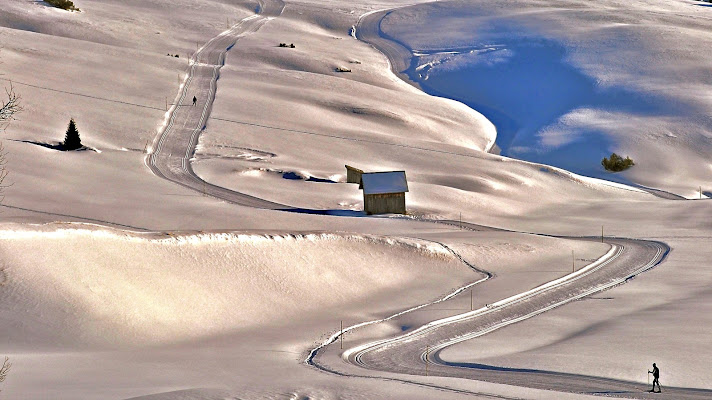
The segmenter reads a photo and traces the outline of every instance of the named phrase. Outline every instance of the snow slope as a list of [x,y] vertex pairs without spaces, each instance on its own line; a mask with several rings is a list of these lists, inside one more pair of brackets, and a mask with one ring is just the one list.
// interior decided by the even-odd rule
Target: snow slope
[[[285,172],[335,181],[343,178],[346,162],[366,170],[405,169],[413,189],[408,197],[412,214],[456,217],[461,210],[465,218],[486,218],[493,223],[555,204],[616,196],[641,198],[645,195],[603,187],[542,166],[517,162],[480,152],[492,141],[492,125],[477,113],[453,102],[424,95],[389,73],[386,60],[371,47],[347,35],[360,14],[376,6],[342,4],[329,12],[319,5],[289,4],[282,16],[272,20],[255,35],[244,37],[227,55],[207,129],[201,135],[194,171],[206,181],[272,201],[297,207],[353,210],[362,207],[359,191],[352,185],[281,179]],[[125,4],[125,11],[116,3],[91,2],[79,7],[85,11],[68,15],[35,3],[12,2],[3,15],[3,73],[15,81],[26,109],[21,121],[6,131],[13,193],[5,199],[7,219],[36,222],[68,218],[149,229],[257,228],[267,223],[301,227],[311,218],[257,213],[229,206],[157,179],[141,164],[147,148],[163,124],[166,104],[176,97],[188,65],[183,53],[192,53],[195,34],[205,42],[225,29],[224,17],[233,22],[249,14],[253,3],[243,3],[227,12],[221,2],[194,3],[205,14],[184,14],[179,6],[166,8],[159,3]],[[101,151],[63,154],[27,142],[59,142],[70,116],[76,119],[84,143]],[[14,28],[18,18],[35,25],[44,20],[63,36]],[[108,24],[125,33],[126,40],[104,43]],[[71,71],[68,76],[49,75],[36,85],[35,77],[52,68]],[[137,31],[133,22],[147,20],[160,34]],[[278,42],[298,42],[295,49],[278,48]],[[192,17],[208,20],[195,31]],[[352,73],[336,73],[337,66],[350,66]],[[245,151],[264,155],[256,158],[244,155]],[[444,158],[452,167],[440,169]],[[94,60],[77,64],[76,59]]]
[[[367,297],[380,298],[379,303],[388,304],[387,294],[401,287],[413,287],[444,274],[452,285],[471,274],[441,246],[425,242],[388,240],[374,237],[327,234],[271,235],[240,234],[164,235],[137,235],[101,230],[45,229],[39,230],[5,230],[0,233],[4,257],[3,320],[4,345],[28,351],[44,344],[70,348],[90,345],[119,347],[177,342],[227,333],[282,321],[294,314],[309,314],[317,310],[326,311],[347,303],[361,302]],[[388,274],[374,274],[366,267],[377,262],[390,265]],[[53,326],[51,332],[37,327],[38,323]],[[13,309],[22,309],[24,314],[12,314]],[[413,275],[419,265],[428,265]],[[42,332],[51,336],[33,337]],[[44,287],[41,296],[35,291]],[[317,291],[312,282],[319,282]]]
[[[11,355],[15,366],[1,393],[12,398],[105,399],[159,394],[154,398],[405,398],[460,397],[433,389],[365,379],[346,380],[316,372],[301,365],[306,350],[335,332],[341,319],[348,324],[374,319],[433,299],[466,282],[469,270],[370,235],[413,237],[446,243],[473,263],[498,275],[479,290],[478,307],[562,276],[569,268],[571,249],[583,260],[601,256],[602,250],[555,239],[509,233],[473,232],[412,219],[332,217],[260,210],[231,205],[155,177],[144,165],[145,149],[165,121],[166,111],[185,76],[188,54],[238,20],[254,13],[256,3],[197,0],[188,2],[76,0],[83,13],[68,13],[48,8],[42,3],[11,0],[0,5],[0,70],[22,95],[26,111],[5,133],[11,175],[2,213],[5,231],[3,276],[14,289],[3,292],[3,321],[13,321],[0,351]],[[384,56],[348,34],[363,13],[408,4],[399,0],[372,3],[307,1],[287,4],[284,12],[230,50],[219,80],[216,101],[192,166],[203,180],[269,200],[300,207],[356,211],[362,206],[359,189],[342,181],[346,162],[366,170],[405,169],[410,181],[408,199],[410,214],[470,221],[524,231],[596,236],[603,224],[607,235],[652,238],[671,243],[670,260],[654,272],[610,292],[611,302],[579,302],[460,346],[452,352],[509,367],[536,362],[540,368],[566,372],[583,367],[600,376],[630,378],[655,359],[643,359],[638,334],[644,328],[647,346],[666,350],[655,355],[673,385],[704,387],[709,294],[707,202],[668,201],[634,190],[580,177],[559,169],[484,153],[493,137],[493,126],[477,112],[452,101],[426,96],[393,75]],[[429,42],[428,52],[470,45],[474,37],[498,39],[499,29],[472,31],[472,23],[496,14],[516,20],[518,34],[569,49],[561,63],[587,76],[604,76],[613,87],[625,81],[628,90],[662,89],[667,99],[684,102],[672,113],[627,114],[577,110],[551,128],[550,138],[577,136],[582,125],[648,125],[665,143],[664,125],[681,139],[666,147],[654,147],[653,140],[606,132],[615,142],[638,141],[637,166],[626,177],[689,196],[705,177],[706,122],[688,113],[706,108],[706,56],[691,45],[680,46],[684,65],[664,68],[657,57],[659,36],[676,43],[704,43],[707,20],[695,17],[708,10],[694,2],[602,3],[564,2],[439,4],[402,18],[393,12],[387,28],[411,42]],[[453,298],[458,310],[436,310],[413,314],[363,333],[358,339],[391,335],[469,307],[469,296]],[[550,392],[442,378],[437,382],[506,397],[551,399]],[[83,141],[101,152],[60,153],[28,142],[59,142],[70,117],[76,118]],[[145,239],[114,231],[109,234],[24,225],[56,221],[81,221],[147,232]],[[623,19],[628,11],[640,29],[610,26],[612,15]],[[271,296],[270,289],[287,291],[299,287],[293,303]],[[611,52],[591,44],[607,31]],[[159,230],[191,239],[158,239]],[[225,235],[197,234],[199,230],[243,232]],[[607,57],[592,65],[591,47]],[[483,344],[491,344],[502,352],[481,354]],[[527,348],[525,339],[536,329],[537,341]],[[277,47],[280,42],[296,43],[295,50]],[[587,398],[556,393],[558,398]],[[677,135],[687,125],[693,133]],[[233,311],[243,304],[245,315]]]
[[[664,189],[688,197],[699,197],[698,187],[706,185],[712,173],[709,161],[712,101],[710,97],[712,62],[709,52],[701,50],[710,46],[708,31],[712,8],[693,0],[634,2],[612,0],[600,2],[562,1],[524,2],[478,1],[446,1],[403,8],[388,14],[381,25],[385,35],[405,44],[417,54],[408,72],[426,91],[462,100],[483,113],[499,127],[498,146],[509,156],[554,165],[583,174]],[[617,175],[605,173],[599,161],[613,151],[635,159],[636,167]]]

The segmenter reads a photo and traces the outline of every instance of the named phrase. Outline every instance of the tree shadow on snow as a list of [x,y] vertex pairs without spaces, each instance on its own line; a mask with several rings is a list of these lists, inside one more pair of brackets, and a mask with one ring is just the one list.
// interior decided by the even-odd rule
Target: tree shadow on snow
[[35,145],[59,151],[95,151],[97,150],[84,146],[77,149],[68,149],[64,147],[63,143],[60,142],[55,144],[51,143],[42,142],[26,140],[12,140],[15,141]]

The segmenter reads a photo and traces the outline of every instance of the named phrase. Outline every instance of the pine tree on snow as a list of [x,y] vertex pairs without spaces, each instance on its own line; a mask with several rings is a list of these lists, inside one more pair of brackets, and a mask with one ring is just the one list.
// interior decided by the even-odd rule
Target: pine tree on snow
[[62,145],[63,145],[64,150],[75,150],[81,148],[82,146],[78,130],[77,131],[75,121],[71,118],[65,135],[65,139]]

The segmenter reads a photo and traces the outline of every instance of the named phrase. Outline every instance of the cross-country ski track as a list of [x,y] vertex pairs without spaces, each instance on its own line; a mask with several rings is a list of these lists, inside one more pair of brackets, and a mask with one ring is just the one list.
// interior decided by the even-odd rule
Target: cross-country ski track
[[[223,188],[209,183],[199,178],[194,172],[190,161],[194,155],[200,134],[204,129],[211,112],[215,96],[220,69],[224,65],[226,52],[242,37],[256,32],[271,19],[280,15],[285,5],[281,0],[266,0],[260,2],[259,13],[243,19],[226,31],[215,37],[198,49],[191,59],[187,75],[174,104],[168,113],[165,125],[154,140],[146,157],[146,164],[155,175],[196,191],[233,203],[251,207],[271,209],[284,209],[289,207]],[[196,104],[192,105],[192,96],[198,98]]]
[[[431,322],[398,336],[365,343],[342,352],[334,345],[344,333],[393,319],[410,312],[446,302],[473,286],[491,278],[490,274],[476,268],[443,244],[450,251],[469,267],[485,276],[433,302],[399,312],[387,318],[357,324],[334,334],[310,352],[304,363],[326,372],[344,376],[393,380],[425,387],[485,397],[503,398],[507,397],[449,387],[429,381],[418,381],[418,377],[425,375],[427,362],[428,375],[454,377],[547,390],[631,398],[652,398],[699,399],[712,397],[710,390],[666,387],[662,395],[646,393],[644,384],[599,377],[548,371],[507,368],[476,364],[451,363],[440,357],[441,350],[451,345],[486,334],[500,328],[532,317],[562,305],[624,283],[661,263],[670,249],[665,243],[618,238],[606,238],[611,247],[609,252],[591,264],[559,279],[541,285],[529,291],[490,304],[483,308]],[[172,107],[167,114],[165,125],[154,140],[146,158],[146,164],[155,175],[207,195],[242,206],[289,211],[300,211],[295,208],[217,186],[203,180],[196,175],[191,165],[198,139],[210,116],[220,69],[224,63],[226,53],[242,37],[256,32],[271,19],[281,16],[285,4],[280,0],[265,0],[260,2],[258,13],[242,20],[201,47],[191,59],[187,76]],[[370,43],[378,37],[378,27],[384,11],[371,14],[359,22],[358,36],[361,40],[365,31]],[[466,229],[481,230],[495,229],[466,223]],[[382,38],[378,50],[392,42]],[[325,210],[301,210],[312,213],[324,213]],[[193,94],[198,98],[197,105],[192,104]],[[581,240],[596,240],[591,238],[567,238]]]
[[[431,322],[398,336],[366,343],[342,351],[338,350],[339,331],[311,354],[306,362],[324,370],[342,375],[377,376],[368,374],[353,366],[375,371],[394,373],[383,379],[410,380],[396,376],[446,376],[571,393],[598,394],[614,397],[646,399],[656,395],[645,392],[648,387],[643,383],[576,374],[527,369],[507,368],[471,363],[452,363],[440,357],[440,351],[449,346],[478,337],[568,303],[617,286],[658,265],[665,257],[669,249],[664,243],[613,238],[605,241],[611,245],[609,252],[591,264],[562,278],[546,283],[528,291],[498,301],[476,310],[455,315]],[[699,399],[710,398],[712,391],[704,390],[667,387],[664,395],[677,399]],[[455,292],[458,293],[488,279],[484,278]],[[463,393],[462,388],[452,390]],[[351,332],[349,327],[343,333]],[[487,394],[471,393],[480,396]],[[454,292],[447,299],[454,297]]]

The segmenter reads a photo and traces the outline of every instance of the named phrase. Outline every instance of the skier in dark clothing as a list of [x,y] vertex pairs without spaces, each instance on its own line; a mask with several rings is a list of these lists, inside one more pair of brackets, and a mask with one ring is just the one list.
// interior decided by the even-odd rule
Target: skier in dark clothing
[[652,373],[654,378],[653,383],[652,390],[651,388],[650,392],[655,392],[655,386],[657,382],[658,388],[657,394],[658,393],[662,392],[661,391],[659,380],[659,370],[655,363],[653,363],[653,369],[652,371],[648,371],[649,374]]
[[195,106],[197,101],[197,99],[195,95],[193,98],[193,106]]

